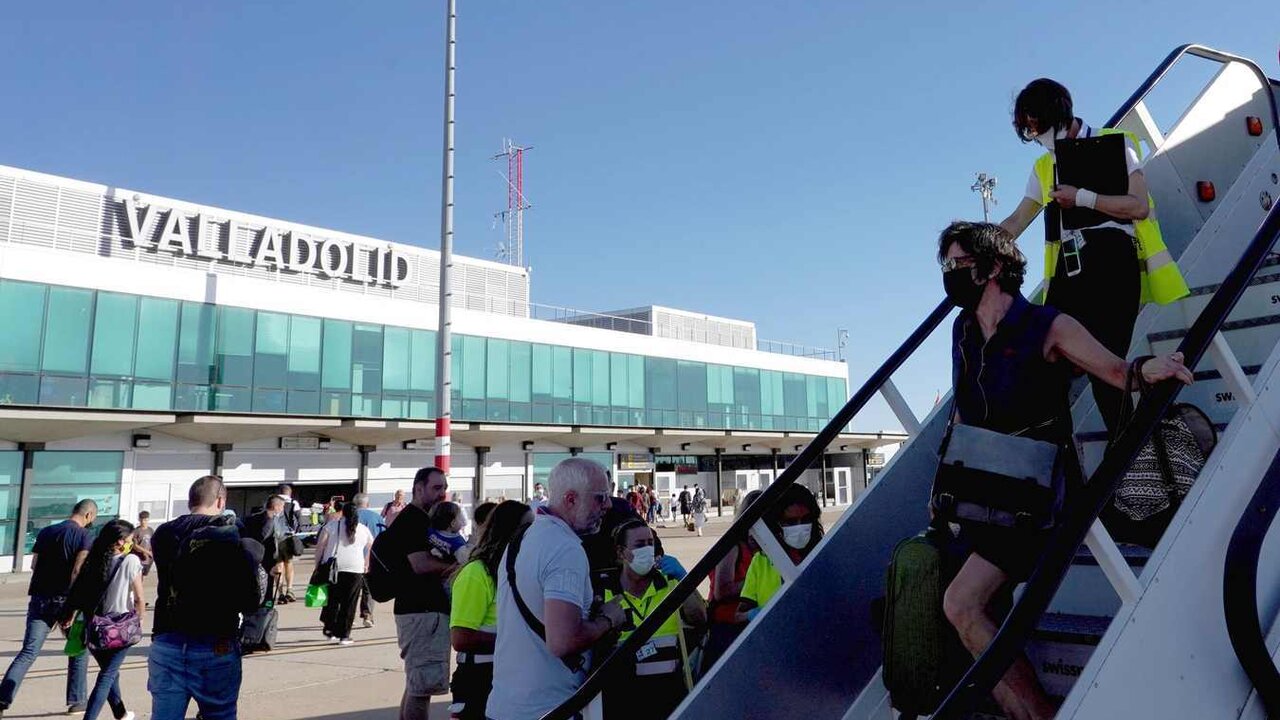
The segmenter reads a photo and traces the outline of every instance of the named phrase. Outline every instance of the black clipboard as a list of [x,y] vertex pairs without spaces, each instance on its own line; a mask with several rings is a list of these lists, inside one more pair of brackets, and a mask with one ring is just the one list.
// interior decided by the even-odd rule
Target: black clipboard
[[[1055,152],[1057,183],[1090,190],[1100,195],[1126,195],[1128,191],[1128,174],[1126,158],[1125,135],[1117,133],[1084,138],[1055,140]],[[1107,222],[1130,223],[1090,208],[1075,207],[1062,210],[1062,227],[1069,230],[1092,227]]]

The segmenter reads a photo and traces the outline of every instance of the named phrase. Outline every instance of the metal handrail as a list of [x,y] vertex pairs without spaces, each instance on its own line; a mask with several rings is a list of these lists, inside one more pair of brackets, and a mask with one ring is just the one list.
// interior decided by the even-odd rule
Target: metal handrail
[[942,301],[925,319],[898,349],[882,364],[834,417],[747,509],[742,513],[699,561],[688,572],[687,576],[673,588],[629,637],[620,643],[572,696],[559,706],[543,716],[542,720],[568,720],[585,707],[603,688],[609,676],[634,661],[637,650],[650,639],[672,613],[676,612],[725,555],[747,536],[748,532],[770,507],[780,500],[786,489],[794,483],[878,391],[880,387],[915,351],[953,309],[950,301]]
[[[810,465],[819,454],[953,309],[950,302],[943,300],[782,473],[736,521],[626,640],[619,644],[569,699],[543,716],[540,720],[570,720],[600,693],[611,675],[634,661],[636,651],[651,638],[668,616],[675,612],[722,559]],[[944,709],[954,713],[983,682],[983,692],[988,692],[1023,646],[1027,635],[1051,599],[1075,553],[1120,477],[1167,409],[1178,389],[1164,384],[1138,405],[1132,422],[1103,461],[1094,477],[1112,478],[1103,496],[1088,498],[1094,505],[1087,522],[1069,522],[1055,532],[1054,540],[1031,579],[1031,584],[990,645],[933,716],[942,719]],[[1244,255],[1184,338],[1183,349],[1189,367],[1195,366],[1217,330],[1265,258],[1271,243],[1261,244],[1260,236],[1270,227],[1273,234],[1280,229],[1280,204],[1270,213]],[[1113,127],[1130,113],[1182,55],[1189,54],[1222,62],[1240,62],[1250,67],[1269,91],[1271,82],[1250,60],[1189,43],[1174,50],[1106,124]],[[1271,116],[1280,145],[1280,116],[1271,95]],[[1057,542],[1070,528],[1074,543]],[[1207,329],[1207,318],[1217,318]],[[1247,275],[1238,278],[1247,263]]]
[[1272,658],[1260,620],[1257,593],[1257,577],[1262,545],[1275,520],[1280,502],[1280,451],[1272,462],[1237,524],[1227,549],[1223,578],[1223,609],[1229,637],[1240,664],[1258,692],[1268,717],[1280,717],[1280,672]]
[[[1020,599],[1006,618],[991,643],[942,702],[932,717],[936,720],[960,717],[971,709],[977,700],[991,691],[1021,651],[1066,574],[1079,547],[1132,462],[1183,386],[1170,381],[1161,384],[1141,400],[1129,425],[1120,434],[1066,513],[1067,520],[1056,528]],[[1266,259],[1280,234],[1280,204],[1272,208],[1237,262],[1188,331],[1179,347],[1188,368],[1197,366],[1215,336]],[[1280,144],[1280,130],[1275,99],[1268,77],[1250,60],[1196,45],[1185,45],[1172,52],[1108,124],[1113,125],[1129,113],[1182,55],[1190,54],[1225,63],[1238,62],[1251,68],[1267,89],[1274,131]]]

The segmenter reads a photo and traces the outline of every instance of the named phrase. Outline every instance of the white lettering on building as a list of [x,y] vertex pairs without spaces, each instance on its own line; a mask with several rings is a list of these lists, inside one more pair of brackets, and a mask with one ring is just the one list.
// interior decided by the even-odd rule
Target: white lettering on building
[[[385,284],[398,288],[409,280],[411,269],[410,261],[391,245],[373,245],[333,238],[317,239],[293,230],[247,227],[234,220],[214,221],[202,214],[185,215],[176,210],[136,204],[131,198],[120,201],[126,218],[123,238],[135,247],[221,262],[239,263],[372,284]],[[242,230],[248,231],[249,245],[247,253],[236,246]],[[223,225],[226,229],[225,242],[219,230]]]

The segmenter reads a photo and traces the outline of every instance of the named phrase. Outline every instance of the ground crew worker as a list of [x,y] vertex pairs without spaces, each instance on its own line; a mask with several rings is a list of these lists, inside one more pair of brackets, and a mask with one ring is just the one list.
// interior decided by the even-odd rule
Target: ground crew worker
[[493,658],[497,629],[497,569],[511,539],[519,529],[533,521],[533,513],[529,506],[517,501],[504,501],[491,512],[469,560],[453,579],[450,619],[450,641],[457,654],[456,668],[450,684],[453,701],[449,709],[451,718],[458,720],[484,720],[487,701],[493,684]]
[[[693,686],[689,653],[706,624],[706,606],[701,596],[694,592],[677,613],[669,616],[652,638],[638,650],[632,672],[616,675],[604,692],[604,714],[607,720],[655,720],[668,718]],[[621,568],[618,590],[605,589],[605,601],[619,597],[627,618],[617,642],[622,643],[674,589],[677,581],[662,574],[656,567],[654,530],[642,521],[634,519],[625,522],[614,531],[614,539]]]
[[[797,565],[813,550],[823,537],[824,531],[821,521],[821,511],[813,494],[802,485],[790,485],[780,501],[765,512],[764,520],[783,546],[790,560]],[[756,552],[751,561],[740,592],[738,622],[746,622],[753,619],[781,588],[783,579],[777,568],[764,552]]]
[[[1073,114],[1072,96],[1064,86],[1046,77],[1030,83],[1018,94],[1013,111],[1013,126],[1022,142],[1036,142],[1049,151],[1036,160],[1019,207],[999,225],[1016,239],[1029,225],[1041,208],[1054,201],[1063,209],[1083,207],[1096,210],[1108,217],[1076,234],[1047,226],[1044,275],[1047,286],[1043,302],[1073,317],[1111,352],[1121,357],[1127,356],[1140,305],[1147,302],[1169,304],[1189,294],[1186,284],[1163,241],[1142,170],[1141,149],[1137,137],[1125,131],[1128,192],[1124,195],[1101,195],[1088,189],[1056,184],[1055,141],[1067,138],[1082,138],[1124,132],[1109,128],[1093,129]],[[1090,380],[1099,411],[1111,435],[1117,433],[1124,392],[1090,376]]]

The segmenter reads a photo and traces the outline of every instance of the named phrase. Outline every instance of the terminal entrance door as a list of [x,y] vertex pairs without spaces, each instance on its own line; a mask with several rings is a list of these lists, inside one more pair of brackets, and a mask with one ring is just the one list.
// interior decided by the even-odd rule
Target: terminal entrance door
[[[358,490],[357,481],[308,485],[296,484],[292,485],[294,499],[304,511],[304,523],[309,522],[306,513],[313,504],[318,503],[322,505],[328,502],[331,498],[340,497],[345,501],[351,501]],[[262,509],[269,497],[275,493],[277,484],[266,485],[231,485],[227,487],[227,502],[226,507],[234,511],[238,517],[244,518]]]
[[853,499],[851,476],[851,472],[850,468],[834,468],[832,471],[834,477],[835,495],[835,501],[837,505],[848,505],[852,503]]

